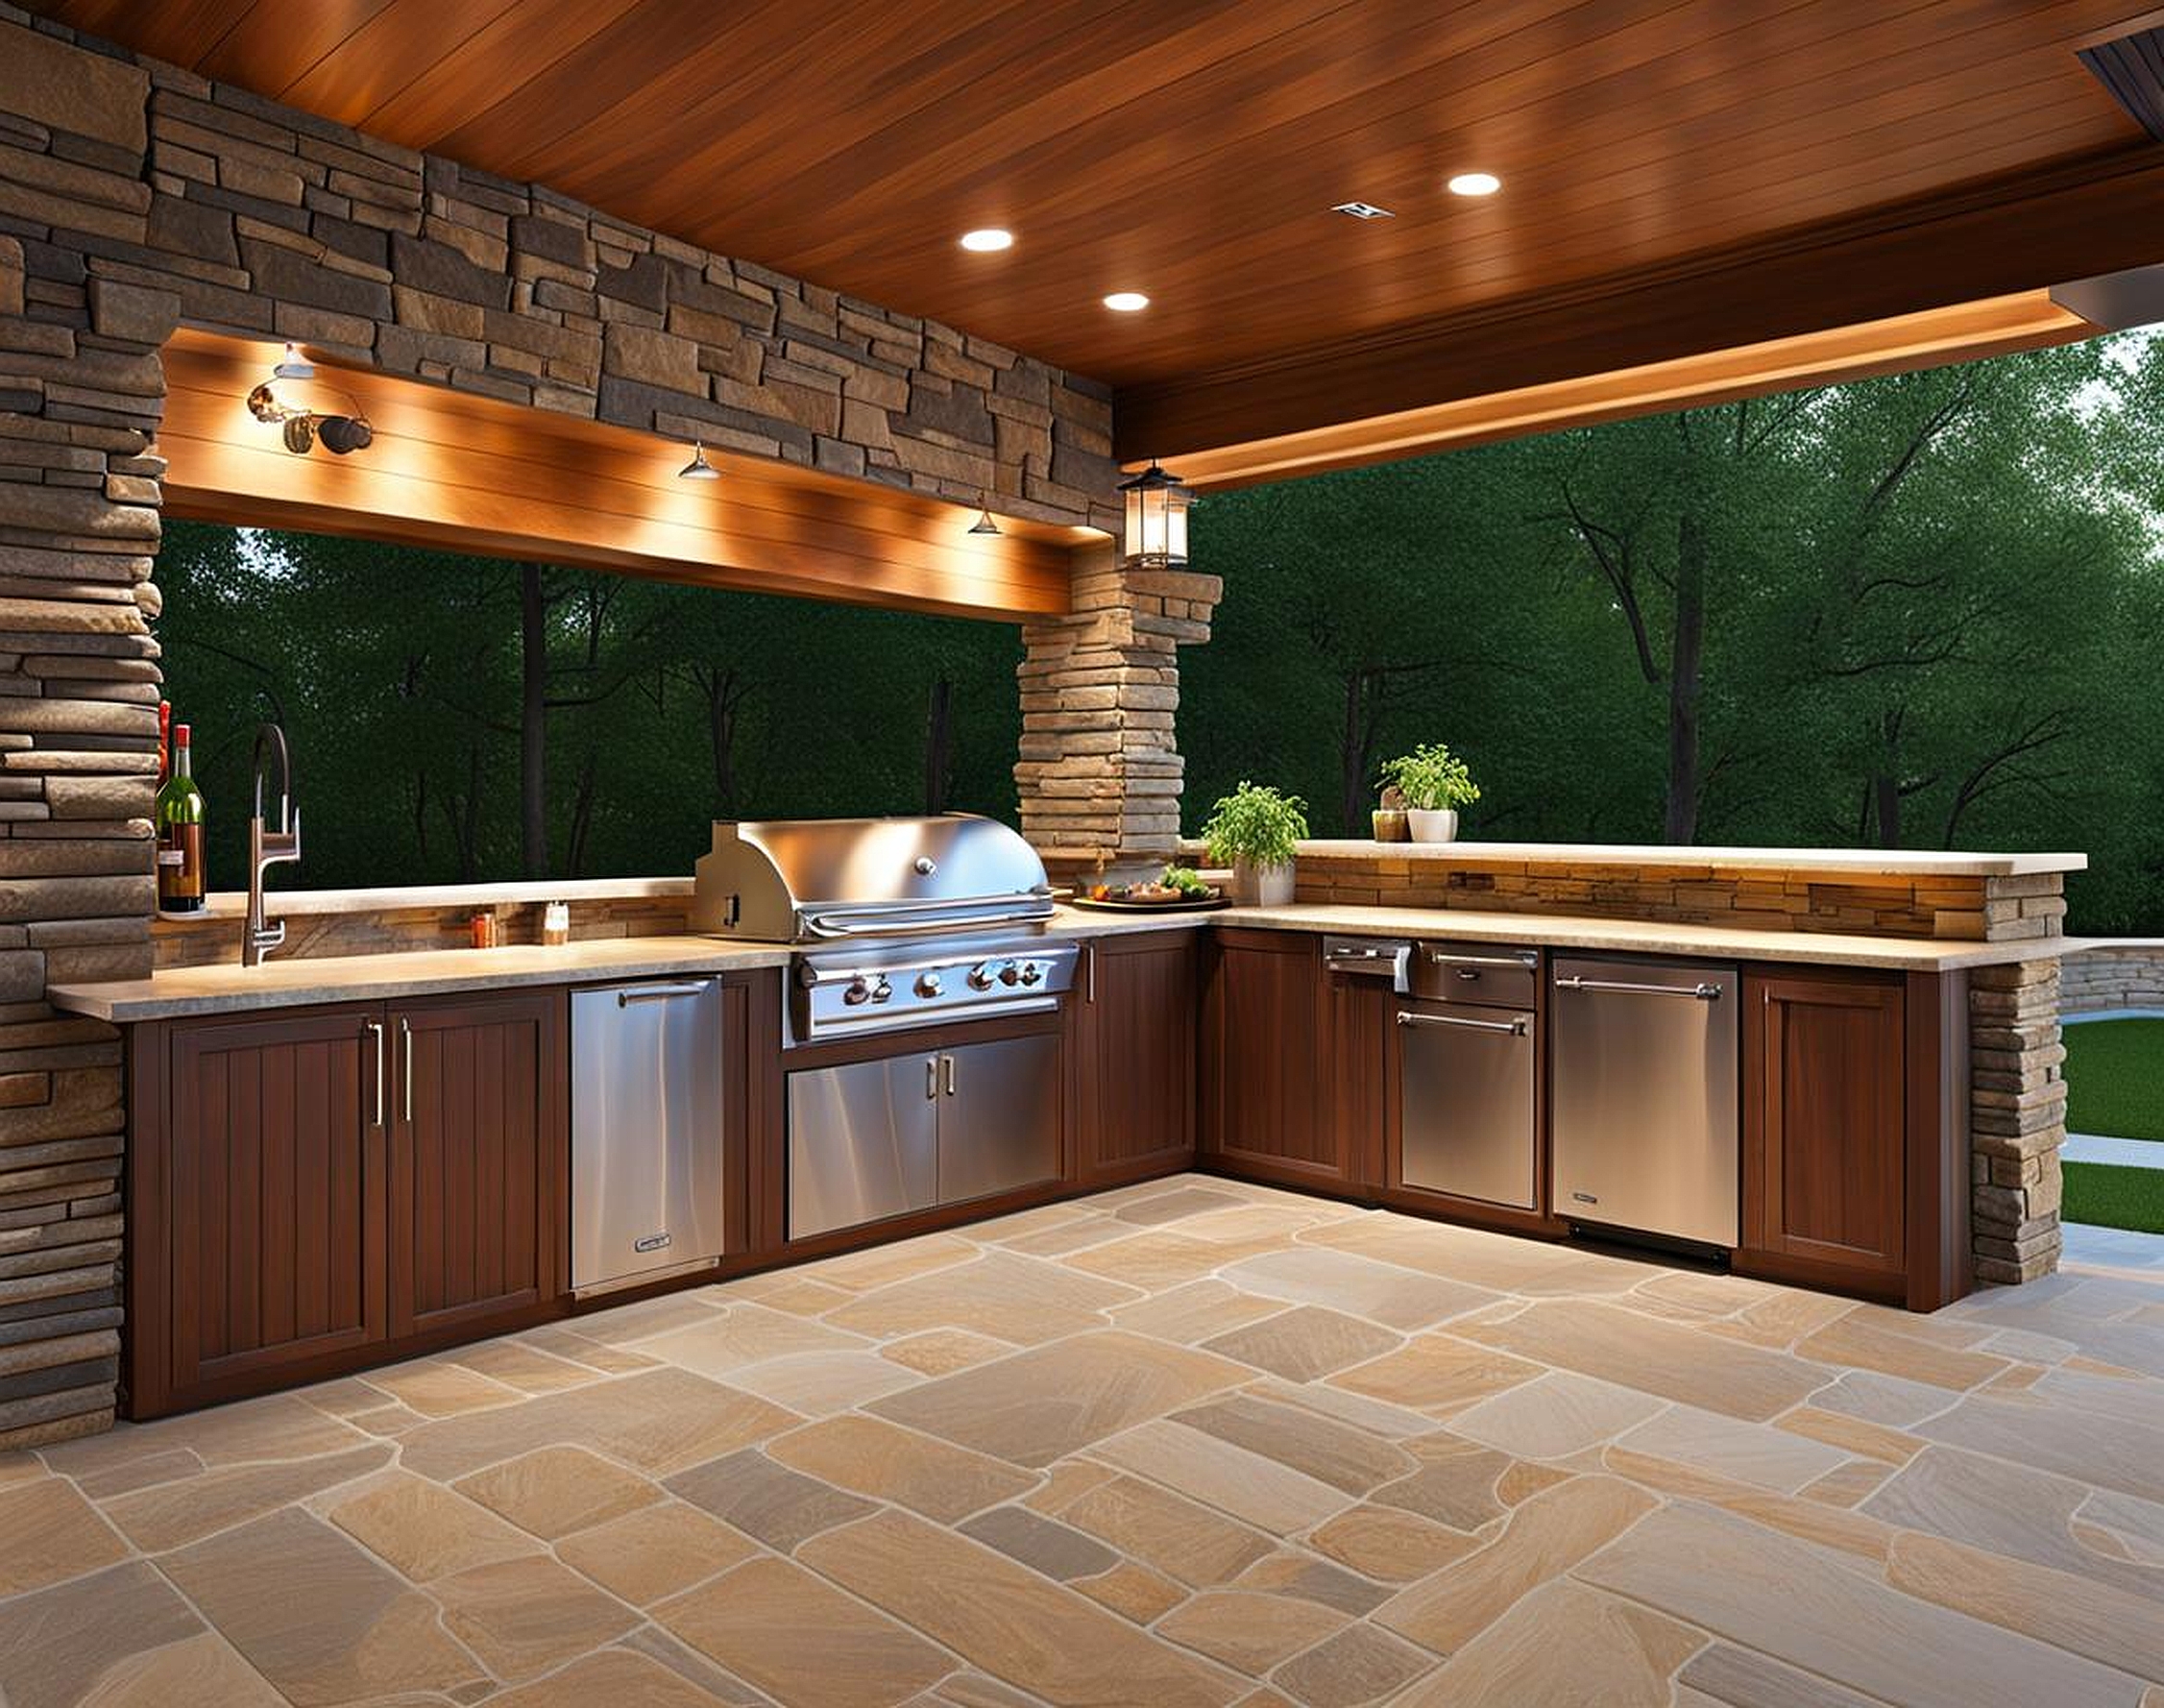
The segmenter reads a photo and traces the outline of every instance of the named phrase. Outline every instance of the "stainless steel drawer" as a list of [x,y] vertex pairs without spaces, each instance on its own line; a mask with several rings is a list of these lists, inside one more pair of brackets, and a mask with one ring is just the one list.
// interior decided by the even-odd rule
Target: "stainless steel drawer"
[[1537,1064],[1533,1013],[1432,1002],[1401,1004],[1396,1014],[1399,1096],[1400,1183],[1529,1211],[1537,1207],[1538,1144],[1535,1110]]
[[1497,1006],[1529,1011],[1536,1005],[1540,955],[1538,950],[1471,942],[1434,940],[1415,944],[1410,966],[1411,994],[1422,1000]]

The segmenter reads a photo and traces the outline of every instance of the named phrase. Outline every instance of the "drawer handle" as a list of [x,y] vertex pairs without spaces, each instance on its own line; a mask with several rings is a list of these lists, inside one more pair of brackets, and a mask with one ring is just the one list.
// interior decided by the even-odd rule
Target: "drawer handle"
[[704,983],[668,986],[652,986],[632,989],[620,990],[617,994],[620,1010],[634,1003],[695,997],[704,994],[708,988]]
[[1443,966],[1512,968],[1527,971],[1533,971],[1537,964],[1537,956],[1531,953],[1520,955],[1489,956],[1447,953],[1440,951],[1430,951],[1429,958],[1432,964]]
[[1434,1027],[1471,1030],[1522,1037],[1529,1034],[1529,1022],[1521,1017],[1507,1021],[1475,1019],[1466,1017],[1423,1014],[1399,1010],[1396,1017],[1399,1027]]
[[1575,976],[1568,976],[1556,979],[1557,988],[1593,993],[1619,993],[1688,998],[1709,1002],[1720,999],[1725,988],[1717,983],[1700,983],[1694,986],[1672,986],[1635,982],[1595,980]]

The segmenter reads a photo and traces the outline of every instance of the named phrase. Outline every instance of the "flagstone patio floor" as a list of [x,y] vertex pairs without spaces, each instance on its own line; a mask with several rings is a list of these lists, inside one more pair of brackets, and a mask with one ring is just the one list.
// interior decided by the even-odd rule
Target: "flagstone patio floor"
[[1787,1705],[2163,1704],[2164,1278],[2076,1273],[1980,1295],[1930,1319],[1784,1288],[1187,1176],[643,1304],[300,1391],[0,1459],[0,1698],[13,1708],[65,1704],[481,1703],[523,1708],[774,1702],[795,1708],[1404,1703]]

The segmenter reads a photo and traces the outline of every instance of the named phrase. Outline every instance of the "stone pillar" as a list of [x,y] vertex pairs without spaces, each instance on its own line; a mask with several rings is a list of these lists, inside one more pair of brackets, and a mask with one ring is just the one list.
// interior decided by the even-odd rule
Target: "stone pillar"
[[144,180],[146,74],[25,29],[9,28],[0,61],[0,1450],[93,1432],[113,1417],[121,1313],[122,1041],[114,1028],[58,1013],[44,999],[49,983],[146,976],[154,898],[150,814],[156,769],[157,647],[149,636],[162,463],[149,451],[164,390],[157,350],[174,327],[175,297],[99,275],[95,256],[109,244],[141,244],[151,193]]
[[2060,966],[2055,958],[1981,968],[1970,974],[1973,1232],[1975,1269],[1980,1281],[2021,1283],[2056,1270],[2060,1250],[2061,1148],[2065,1135],[2064,1050],[2059,1022]]
[[1024,624],[1025,658],[1019,667],[1023,725],[1016,777],[1021,802],[1021,828],[1058,881],[1106,873],[1135,876],[1162,865],[1177,853],[1183,767],[1174,732],[1179,695],[1179,646],[1205,642],[1222,585],[1216,576],[1182,572],[1128,570],[1107,546],[1078,558],[1071,615]]

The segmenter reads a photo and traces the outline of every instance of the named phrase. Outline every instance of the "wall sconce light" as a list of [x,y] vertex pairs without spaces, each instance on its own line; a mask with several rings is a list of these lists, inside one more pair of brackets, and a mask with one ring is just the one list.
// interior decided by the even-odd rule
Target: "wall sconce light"
[[988,500],[981,507],[980,518],[965,531],[973,536],[999,537],[1002,531],[989,512]]
[[278,379],[311,380],[316,377],[316,371],[312,363],[308,361],[296,344],[289,342],[285,346],[283,357],[274,366],[273,377]]
[[704,455],[702,441],[694,441],[694,458],[676,473],[679,479],[715,480],[721,478],[721,471],[707,461]]
[[[284,403],[274,395],[273,384],[277,378],[297,378],[286,372],[288,364],[281,361],[274,371],[274,381],[259,383],[251,390],[246,401],[249,411],[257,421],[280,427],[284,449],[296,455],[307,454],[318,442],[334,454],[343,455],[367,448],[373,441],[373,429],[358,402],[347,393],[347,400],[353,407],[351,415],[318,413],[305,407]],[[315,370],[304,362],[300,364],[311,377]]]
[[1187,516],[1194,493],[1153,460],[1147,470],[1119,487],[1125,498],[1125,561],[1129,566],[1146,568],[1179,568],[1188,563]]

